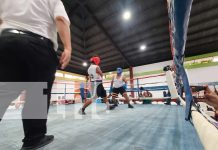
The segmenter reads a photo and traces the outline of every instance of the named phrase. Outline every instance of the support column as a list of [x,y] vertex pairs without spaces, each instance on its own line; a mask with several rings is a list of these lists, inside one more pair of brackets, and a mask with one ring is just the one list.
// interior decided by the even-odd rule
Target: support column
[[[130,78],[130,85],[131,89],[135,88],[134,87],[134,82],[133,77],[134,79],[133,72],[133,67],[131,67],[129,68]],[[135,95],[133,91],[131,93],[131,94],[134,98],[135,96]]]

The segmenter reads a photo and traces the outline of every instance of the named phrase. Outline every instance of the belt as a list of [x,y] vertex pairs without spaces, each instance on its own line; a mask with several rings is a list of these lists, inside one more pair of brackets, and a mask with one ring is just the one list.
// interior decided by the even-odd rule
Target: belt
[[102,80],[96,80],[94,81],[90,81],[93,82],[102,82]]
[[16,29],[5,29],[1,32],[2,36],[4,34],[11,33],[23,35],[27,35],[35,38],[40,39],[48,43],[53,45],[52,41],[49,39],[35,33],[29,31],[25,31]]

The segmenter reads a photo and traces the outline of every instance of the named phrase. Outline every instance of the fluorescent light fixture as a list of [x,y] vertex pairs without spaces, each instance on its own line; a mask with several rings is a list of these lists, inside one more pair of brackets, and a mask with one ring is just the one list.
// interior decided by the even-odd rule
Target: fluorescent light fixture
[[78,77],[79,80],[83,80],[84,82],[85,78],[83,77]]
[[123,19],[125,20],[129,20],[131,17],[131,12],[127,10],[123,13]]
[[213,62],[218,62],[218,57],[214,57],[216,58],[213,58]]
[[56,77],[64,77],[63,73],[57,72],[55,74]]
[[83,62],[83,66],[86,67],[87,67],[88,64],[85,62]]
[[145,49],[147,48],[146,45],[141,45],[140,48],[141,51],[147,50]]
[[74,76],[67,74],[65,74],[64,77],[70,79],[74,79]]

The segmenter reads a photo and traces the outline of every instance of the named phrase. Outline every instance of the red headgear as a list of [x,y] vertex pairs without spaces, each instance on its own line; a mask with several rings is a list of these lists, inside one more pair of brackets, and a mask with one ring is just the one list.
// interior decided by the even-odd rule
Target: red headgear
[[97,56],[95,56],[91,58],[90,61],[95,64],[98,65],[100,64],[100,58]]

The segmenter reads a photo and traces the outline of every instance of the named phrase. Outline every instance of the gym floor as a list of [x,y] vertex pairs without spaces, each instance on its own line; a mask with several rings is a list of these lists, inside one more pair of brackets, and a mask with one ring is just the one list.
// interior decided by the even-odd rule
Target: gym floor
[[[55,135],[55,139],[53,143],[41,149],[46,150],[203,150],[203,147],[193,126],[184,120],[184,108],[180,106],[150,105],[135,105],[135,109],[128,109],[126,105],[119,105],[119,107],[114,110],[109,112],[105,110],[105,104],[97,104],[97,118],[93,119],[93,115],[91,115],[91,108],[87,108],[87,116],[81,116],[77,114],[79,107],[80,109],[80,104],[74,104],[76,105],[58,106],[60,107],[51,106],[49,115],[48,126],[48,134],[52,134]],[[21,140],[23,137],[22,122],[18,119],[4,119],[0,125],[0,150],[16,150],[20,148],[22,144]],[[20,116],[20,110],[10,110],[6,113],[5,118],[12,116]]]

